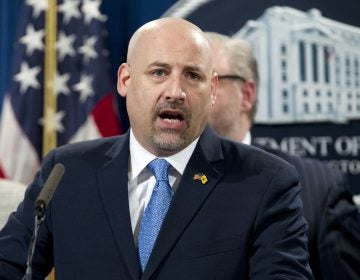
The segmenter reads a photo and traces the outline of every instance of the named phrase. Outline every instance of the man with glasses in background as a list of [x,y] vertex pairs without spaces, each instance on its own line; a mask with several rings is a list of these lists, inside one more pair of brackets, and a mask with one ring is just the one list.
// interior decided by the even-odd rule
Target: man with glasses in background
[[[304,206],[304,215],[309,224],[308,236],[309,242],[310,265],[315,279],[334,280],[344,279],[349,280],[360,279],[360,220],[357,208],[354,204],[343,173],[333,170],[317,160],[301,158],[284,153],[279,150],[266,150],[284,159],[296,167],[299,174],[302,188],[300,193]],[[235,141],[251,145],[250,130],[253,124],[256,111],[257,90],[259,81],[257,62],[252,52],[250,44],[243,40],[211,32],[206,32],[206,36],[210,42],[214,56],[214,68],[218,75],[219,82],[216,93],[216,101],[211,110],[209,125],[220,135]]]

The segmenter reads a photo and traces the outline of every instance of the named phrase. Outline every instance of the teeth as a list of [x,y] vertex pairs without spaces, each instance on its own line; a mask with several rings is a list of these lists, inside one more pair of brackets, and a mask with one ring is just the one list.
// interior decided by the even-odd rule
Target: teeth
[[178,119],[172,119],[167,118],[163,119],[163,120],[169,123],[173,123],[172,124],[180,122],[180,120]]

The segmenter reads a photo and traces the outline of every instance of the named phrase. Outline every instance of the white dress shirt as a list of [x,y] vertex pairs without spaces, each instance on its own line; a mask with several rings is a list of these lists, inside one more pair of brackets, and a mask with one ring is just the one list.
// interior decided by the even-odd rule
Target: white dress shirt
[[[157,157],[144,149],[136,139],[131,129],[130,132],[130,150],[128,178],[128,186],[129,206],[132,229],[134,236],[135,243],[137,246],[137,241],[140,223],[145,209],[150,199],[156,180],[153,175],[147,167],[148,164]],[[194,150],[199,138],[197,138],[188,146],[183,150],[171,156],[163,158],[170,162],[169,175],[169,183],[175,193],[186,166]]]
[[251,145],[251,135],[249,131],[245,134],[245,136],[242,142],[244,144]]

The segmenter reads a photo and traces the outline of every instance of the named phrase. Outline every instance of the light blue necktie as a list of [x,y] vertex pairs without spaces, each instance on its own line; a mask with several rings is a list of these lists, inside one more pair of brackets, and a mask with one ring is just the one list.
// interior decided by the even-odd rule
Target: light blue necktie
[[168,180],[168,171],[170,164],[166,160],[157,158],[150,162],[147,166],[155,177],[156,181],[150,200],[144,212],[140,226],[138,238],[138,246],[140,262],[143,271],[144,271],[158,234],[165,216],[168,210],[172,198],[173,192]]

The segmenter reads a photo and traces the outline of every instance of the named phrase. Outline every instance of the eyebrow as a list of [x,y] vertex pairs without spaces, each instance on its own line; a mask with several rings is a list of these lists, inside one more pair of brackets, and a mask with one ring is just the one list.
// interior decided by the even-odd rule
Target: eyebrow
[[[161,67],[170,69],[173,67],[170,64],[158,61],[154,61],[148,65],[148,68],[155,67]],[[186,71],[190,71],[194,72],[203,73],[203,72],[200,67],[197,66],[185,65],[184,68]]]
[[229,75],[218,75],[218,78],[219,80],[224,79],[239,80],[243,82],[246,82],[247,81],[243,76],[231,74],[227,74]]
[[148,66],[148,68],[156,66],[159,67],[167,68],[171,68],[171,65],[167,63],[165,63],[158,61],[157,61],[150,63]]
[[185,66],[185,69],[188,71],[197,72],[202,73],[203,71],[197,66]]

